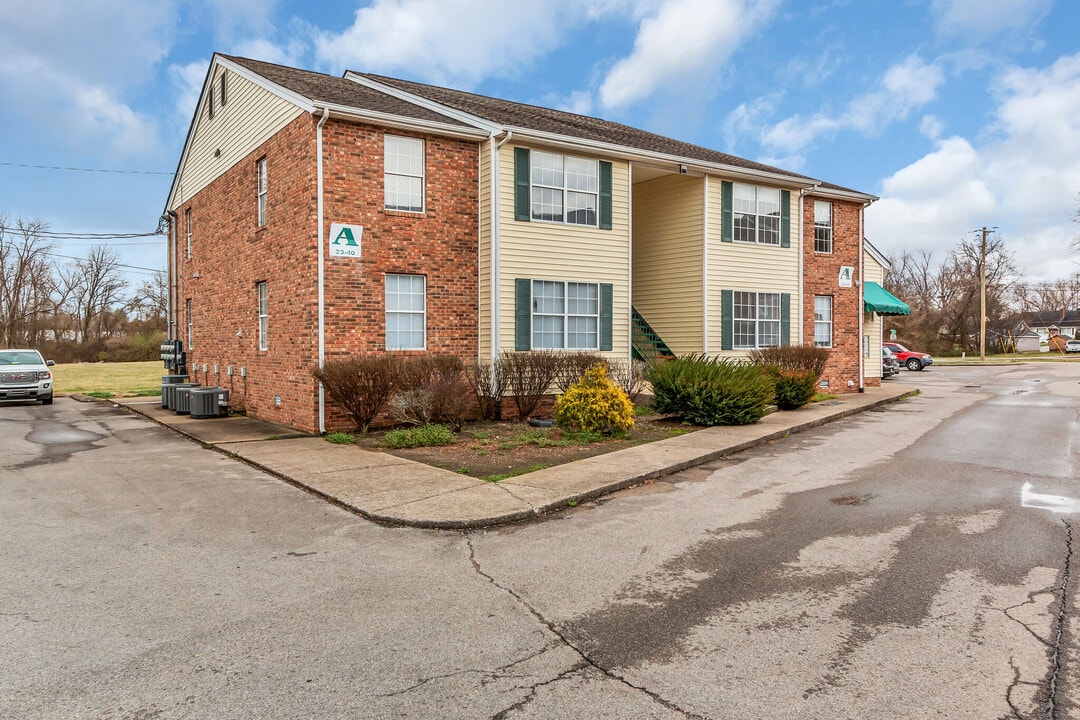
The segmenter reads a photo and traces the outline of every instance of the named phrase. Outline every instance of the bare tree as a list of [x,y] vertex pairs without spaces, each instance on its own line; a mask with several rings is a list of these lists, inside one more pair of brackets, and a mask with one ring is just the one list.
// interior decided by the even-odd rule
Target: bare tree
[[1019,282],[1013,289],[1013,302],[1020,312],[1042,312],[1075,309],[1080,308],[1080,273],[1074,273],[1070,277],[1042,283]]
[[43,338],[47,319],[52,309],[50,299],[55,285],[50,254],[53,245],[41,235],[49,227],[43,221],[18,218],[12,226],[7,215],[0,213],[0,346],[36,346]]
[[91,248],[86,259],[75,261],[61,271],[63,285],[68,295],[69,312],[75,319],[80,342],[85,345],[100,340],[114,330],[116,319],[113,311],[123,304],[122,292],[128,285],[121,273],[119,259],[114,250],[98,245]]
[[169,291],[166,274],[162,271],[157,271],[150,280],[144,281],[137,289],[127,305],[128,312],[137,319],[146,322],[159,323],[164,330],[168,312],[168,297]]

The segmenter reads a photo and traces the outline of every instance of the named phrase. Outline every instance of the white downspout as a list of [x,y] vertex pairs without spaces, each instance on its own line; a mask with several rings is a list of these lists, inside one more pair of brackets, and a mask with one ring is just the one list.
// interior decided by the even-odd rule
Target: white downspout
[[506,131],[506,136],[496,144],[495,139],[497,134],[493,132],[490,137],[491,153],[491,197],[490,280],[491,341],[490,358],[492,362],[497,360],[500,350],[500,303],[499,299],[500,289],[499,285],[500,275],[500,194],[499,151],[512,137],[512,131]]
[[703,295],[702,317],[703,321],[702,329],[703,333],[702,352],[707,356],[709,352],[709,258],[708,250],[709,246],[709,176],[706,172],[703,178],[703,261],[703,275],[702,279]]
[[859,393],[865,392],[865,354],[863,349],[864,337],[864,318],[865,314],[863,269],[864,249],[864,211],[872,202],[867,202],[862,205],[859,214],[858,259],[858,275],[859,279],[858,300],[859,335],[858,339],[859,347]]
[[799,303],[798,344],[803,345],[805,341],[804,332],[806,308],[804,293],[805,240],[804,235],[805,196],[818,188],[821,183],[816,183],[812,186],[800,189],[799,199],[798,242],[798,283]]
[[[329,108],[323,108],[322,115],[317,125],[317,227],[318,237],[317,241],[318,295],[318,352],[317,363],[319,368],[323,367],[325,356],[325,318],[324,295],[324,192],[323,147],[323,127],[329,117]],[[320,381],[318,388],[318,428],[320,435],[326,433],[325,420],[325,389]]]

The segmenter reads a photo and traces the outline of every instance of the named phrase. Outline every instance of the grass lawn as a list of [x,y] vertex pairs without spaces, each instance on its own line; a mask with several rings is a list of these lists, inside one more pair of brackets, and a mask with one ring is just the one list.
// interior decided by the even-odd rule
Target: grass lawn
[[161,391],[161,377],[167,373],[161,361],[154,361],[119,363],[84,363],[58,364],[53,368],[55,392],[61,394],[79,393],[100,397],[159,395]]

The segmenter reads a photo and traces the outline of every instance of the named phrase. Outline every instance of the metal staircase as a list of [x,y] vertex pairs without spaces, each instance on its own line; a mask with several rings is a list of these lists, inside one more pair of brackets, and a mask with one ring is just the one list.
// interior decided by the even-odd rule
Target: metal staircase
[[674,353],[635,308],[632,308],[632,331],[631,340],[633,357],[648,363],[656,362],[675,358]]

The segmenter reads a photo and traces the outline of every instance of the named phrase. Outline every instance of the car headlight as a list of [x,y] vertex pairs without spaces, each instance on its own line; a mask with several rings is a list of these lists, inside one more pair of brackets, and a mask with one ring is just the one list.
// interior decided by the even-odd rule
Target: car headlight
[[43,380],[50,379],[52,375],[50,371],[39,371],[38,374],[38,380]]

